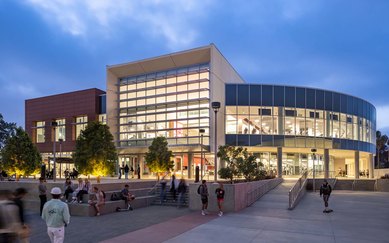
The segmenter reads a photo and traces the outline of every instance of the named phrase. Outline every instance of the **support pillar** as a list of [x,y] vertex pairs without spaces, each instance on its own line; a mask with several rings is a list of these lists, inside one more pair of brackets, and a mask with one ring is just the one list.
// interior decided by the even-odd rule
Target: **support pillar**
[[373,179],[374,177],[374,159],[373,154],[370,153],[368,156],[369,172],[369,178]]
[[277,147],[277,176],[278,178],[282,178],[282,147]]
[[355,165],[355,179],[359,179],[359,164],[360,156],[359,151],[355,151],[355,157],[354,155]]
[[278,111],[278,131],[277,131],[279,135],[283,135],[285,134],[284,129],[284,107],[277,107]]
[[324,149],[324,178],[327,179],[329,178],[329,162],[330,158],[329,153],[329,149]]
[[193,157],[193,153],[188,153],[188,179],[191,179],[192,177],[192,173]]

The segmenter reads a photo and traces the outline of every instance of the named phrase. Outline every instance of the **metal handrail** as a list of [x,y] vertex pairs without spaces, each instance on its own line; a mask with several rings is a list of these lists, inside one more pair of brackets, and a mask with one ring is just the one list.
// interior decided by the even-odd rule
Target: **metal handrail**
[[[159,184],[160,184],[160,180],[159,181],[157,180],[155,185],[152,187],[148,193],[151,194],[152,194],[154,190],[156,190]],[[166,172],[165,174],[161,179],[165,179],[165,177],[170,173]]]
[[[284,180],[280,179],[276,179],[269,183],[265,183],[260,185],[256,188],[246,193],[246,203],[247,207],[251,205],[255,202],[265,194],[269,191],[274,188],[278,185]],[[265,191],[261,189],[265,187]]]
[[294,186],[290,189],[288,193],[289,199],[289,209],[293,209],[298,199],[306,185],[308,175],[308,171],[307,171],[303,173],[303,174],[298,180]]

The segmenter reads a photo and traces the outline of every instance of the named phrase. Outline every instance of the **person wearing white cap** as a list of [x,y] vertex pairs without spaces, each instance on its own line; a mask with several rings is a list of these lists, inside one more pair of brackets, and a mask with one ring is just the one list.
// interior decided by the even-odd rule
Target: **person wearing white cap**
[[62,193],[60,188],[56,187],[51,189],[52,200],[51,200],[45,204],[42,213],[42,219],[46,221],[47,226],[48,230],[47,231],[49,236],[52,243],[60,243],[64,242],[64,235],[65,231],[64,227],[69,224],[70,220],[70,216],[69,212],[68,205],[60,200],[61,195]]

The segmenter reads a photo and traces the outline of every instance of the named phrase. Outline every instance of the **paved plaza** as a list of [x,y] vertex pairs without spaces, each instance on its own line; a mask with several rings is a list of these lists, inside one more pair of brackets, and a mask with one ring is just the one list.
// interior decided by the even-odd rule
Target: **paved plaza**
[[[226,214],[222,218],[214,214],[202,217],[199,212],[192,212],[187,209],[178,209],[174,207],[153,206],[128,212],[115,213],[98,217],[71,217],[71,223],[66,230],[66,242],[172,242],[224,242],[305,242],[354,242],[389,242],[389,193],[371,192],[334,191],[330,199],[330,207],[335,211],[330,214],[322,213],[323,203],[318,194],[308,193],[293,211],[287,210],[287,192],[290,187],[290,182],[286,182],[264,196],[250,207],[239,212]],[[49,242],[44,223],[36,214],[30,214],[29,218],[33,226],[33,231],[31,242]]]

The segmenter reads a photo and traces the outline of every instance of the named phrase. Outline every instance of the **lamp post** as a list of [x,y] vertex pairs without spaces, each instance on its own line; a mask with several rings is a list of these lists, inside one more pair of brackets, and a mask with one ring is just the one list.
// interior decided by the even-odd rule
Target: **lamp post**
[[318,151],[315,149],[311,149],[311,151],[313,154],[313,189],[314,193],[316,191],[315,182],[315,153]]
[[203,178],[203,134],[205,133],[205,129],[199,129],[199,132],[201,136],[201,174],[200,172],[201,176],[201,181]]
[[[60,151],[60,157],[59,157],[61,161],[62,157],[62,145],[63,139],[61,138],[59,139]],[[61,179],[62,171],[62,165],[60,162],[60,174],[59,175]]]
[[53,144],[53,180],[55,183],[56,179],[56,128],[58,125],[59,124],[55,121],[53,121],[52,120],[51,125],[53,128],[54,135]]
[[212,102],[211,104],[213,111],[214,109],[215,117],[215,130],[214,147],[214,166],[215,170],[214,171],[215,176],[214,178],[215,184],[217,181],[217,113],[220,108],[221,105],[220,102]]

